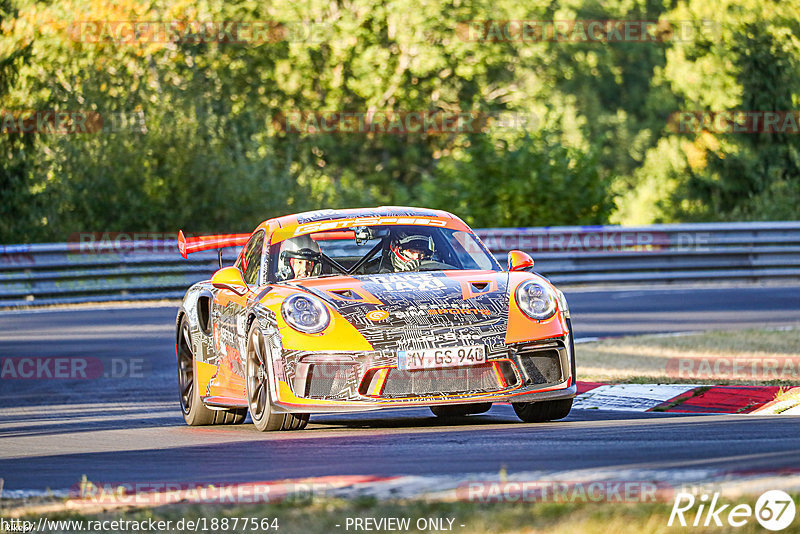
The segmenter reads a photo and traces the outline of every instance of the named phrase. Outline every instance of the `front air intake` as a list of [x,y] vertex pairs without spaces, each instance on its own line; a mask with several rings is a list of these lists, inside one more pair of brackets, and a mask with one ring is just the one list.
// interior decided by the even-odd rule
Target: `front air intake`
[[305,398],[324,399],[346,399],[353,395],[358,376],[358,365],[354,362],[335,362],[303,363],[298,366],[298,373],[295,379],[295,391]]
[[517,354],[525,384],[530,385],[557,384],[564,381],[566,377],[564,370],[568,362],[566,349],[561,342],[539,346],[531,345],[520,348]]

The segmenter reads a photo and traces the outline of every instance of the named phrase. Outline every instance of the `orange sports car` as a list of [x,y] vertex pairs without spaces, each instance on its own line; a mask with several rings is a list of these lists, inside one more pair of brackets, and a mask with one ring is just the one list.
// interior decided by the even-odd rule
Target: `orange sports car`
[[509,252],[506,271],[460,218],[444,211],[404,207],[384,207],[367,209],[323,210],[265,220],[252,233],[185,238],[181,231],[178,242],[181,255],[203,250],[242,246],[234,265],[220,268],[209,280],[197,283],[188,289],[177,317],[176,349],[182,414],[189,425],[243,423],[248,412],[259,431],[304,429],[312,413],[352,412],[395,407],[425,406],[442,418],[487,412],[493,402],[510,402],[522,421],[537,422],[565,418],[576,393],[574,351],[568,307],[563,293],[532,270],[533,260],[522,251]]

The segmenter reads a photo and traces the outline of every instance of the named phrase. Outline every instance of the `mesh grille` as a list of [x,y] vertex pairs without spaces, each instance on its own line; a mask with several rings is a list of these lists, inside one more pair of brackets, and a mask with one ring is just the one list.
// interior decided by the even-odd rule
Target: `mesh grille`
[[312,398],[330,398],[340,397],[344,395],[348,392],[348,383],[351,384],[356,380],[356,365],[349,363],[339,363],[334,362],[330,363],[310,364],[306,382],[306,386],[305,397]]
[[531,350],[520,352],[519,357],[525,372],[534,384],[558,383],[564,380],[561,365],[559,350],[553,348],[542,350]]
[[439,369],[407,371],[396,369],[390,371],[381,396],[390,397],[413,395],[430,395],[444,393],[475,392],[499,390],[500,386],[493,369],[490,364],[452,369]]

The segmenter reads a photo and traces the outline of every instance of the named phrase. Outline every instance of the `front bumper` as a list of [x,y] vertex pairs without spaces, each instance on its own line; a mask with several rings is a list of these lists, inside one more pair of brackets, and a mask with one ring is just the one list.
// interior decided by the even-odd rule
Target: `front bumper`
[[396,355],[366,352],[348,353],[295,352],[284,354],[283,367],[275,373],[275,394],[272,407],[276,412],[303,413],[331,413],[365,411],[396,407],[427,406],[492,402],[534,402],[572,398],[576,395],[574,349],[570,334],[561,337],[504,346],[490,351],[486,364],[468,367],[406,371],[397,369]]

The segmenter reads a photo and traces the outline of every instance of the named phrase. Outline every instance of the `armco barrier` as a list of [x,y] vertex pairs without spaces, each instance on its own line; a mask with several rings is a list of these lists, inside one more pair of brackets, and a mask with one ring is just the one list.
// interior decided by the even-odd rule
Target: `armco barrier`
[[[778,279],[800,279],[800,222],[760,222],[654,225],[639,227],[601,226],[484,229],[476,231],[504,266],[506,253],[513,249],[525,250],[535,258],[535,270],[561,285],[581,285],[715,281],[756,281]],[[75,243],[0,246],[0,306],[15,306],[104,301],[180,298],[191,283],[208,278],[218,266],[216,251],[199,252],[182,259],[173,241],[125,241],[116,246],[85,252]],[[225,254],[226,261],[231,261],[238,250],[228,249]]]

